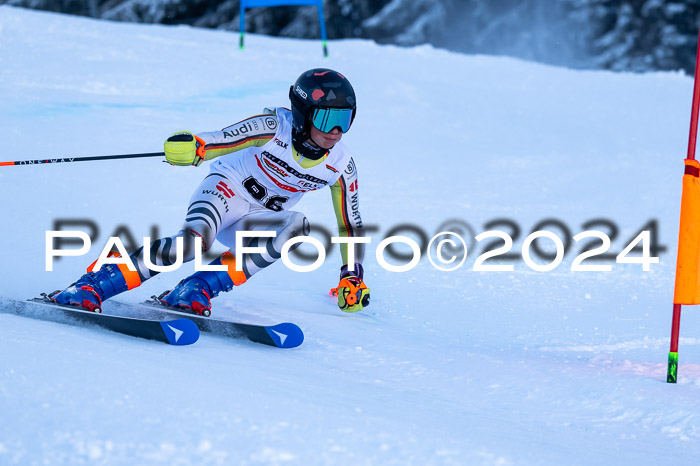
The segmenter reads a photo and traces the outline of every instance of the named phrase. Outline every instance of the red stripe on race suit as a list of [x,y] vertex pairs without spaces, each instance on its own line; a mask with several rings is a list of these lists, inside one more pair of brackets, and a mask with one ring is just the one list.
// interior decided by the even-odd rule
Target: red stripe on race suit
[[265,135],[261,136],[249,137],[239,141],[232,143],[212,143],[205,146],[206,150],[216,149],[220,149],[233,148],[247,143],[252,141],[259,140],[271,140],[274,135],[274,132],[270,135]]
[[276,179],[269,173],[267,171],[263,166],[256,153],[255,157],[257,164],[264,173],[279,187],[284,190],[291,192],[308,192],[308,190],[304,190],[300,189],[284,184],[280,182]]

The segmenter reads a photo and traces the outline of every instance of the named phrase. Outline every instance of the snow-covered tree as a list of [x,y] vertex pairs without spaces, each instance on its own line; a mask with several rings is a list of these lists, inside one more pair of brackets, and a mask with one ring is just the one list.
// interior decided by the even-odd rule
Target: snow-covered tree
[[[590,67],[635,71],[677,69],[693,72],[700,16],[700,0],[325,0],[324,7],[329,38],[366,37],[382,42],[409,45],[426,43],[468,53],[502,54],[567,66]],[[11,5],[123,21],[170,24],[184,24],[237,31],[239,27],[239,0],[0,0]],[[277,36],[315,38],[320,35],[315,7],[277,7],[253,8],[246,13],[246,31]]]

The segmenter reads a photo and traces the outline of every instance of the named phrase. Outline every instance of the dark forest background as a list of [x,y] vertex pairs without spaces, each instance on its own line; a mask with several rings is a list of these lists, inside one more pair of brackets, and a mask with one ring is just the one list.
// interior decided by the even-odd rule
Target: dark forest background
[[[407,46],[427,43],[459,52],[506,55],[571,67],[637,71],[681,69],[693,74],[700,16],[700,0],[380,0],[326,0],[324,4],[328,39],[361,38]],[[239,0],[0,0],[11,5],[118,21],[171,24],[187,24],[198,27],[239,31]],[[250,9],[246,13],[246,31],[276,36],[304,38],[319,38],[319,28],[316,7],[270,7]]]

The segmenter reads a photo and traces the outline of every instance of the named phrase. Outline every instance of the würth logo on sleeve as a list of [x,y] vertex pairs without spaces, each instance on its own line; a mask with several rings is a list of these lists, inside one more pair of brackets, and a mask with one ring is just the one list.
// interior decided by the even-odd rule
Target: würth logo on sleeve
[[221,192],[226,198],[231,198],[235,196],[235,193],[222,181],[216,185],[217,190]]

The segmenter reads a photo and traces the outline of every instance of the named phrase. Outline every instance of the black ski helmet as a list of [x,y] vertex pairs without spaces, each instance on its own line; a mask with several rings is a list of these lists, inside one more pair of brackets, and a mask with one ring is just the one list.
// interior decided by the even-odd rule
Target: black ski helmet
[[356,113],[356,99],[354,89],[346,77],[334,70],[323,68],[315,68],[302,73],[296,81],[290,88],[289,96],[291,101],[293,120],[293,127],[299,136],[307,135],[310,130],[310,117],[314,109],[321,108],[353,109],[351,125]]

